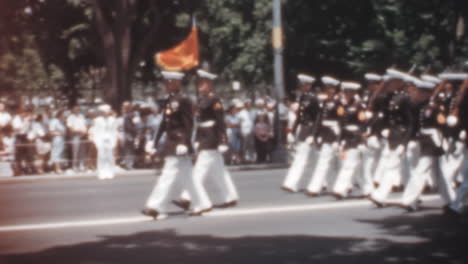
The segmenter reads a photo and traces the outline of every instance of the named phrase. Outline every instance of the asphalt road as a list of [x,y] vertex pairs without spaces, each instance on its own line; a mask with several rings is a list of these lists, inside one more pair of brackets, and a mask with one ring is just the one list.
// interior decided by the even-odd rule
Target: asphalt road
[[56,180],[4,183],[0,187],[0,263],[217,263],[468,263],[468,221],[466,217],[456,218],[443,215],[440,208],[441,203],[437,195],[425,195],[423,211],[408,213],[397,207],[377,209],[368,201],[356,199],[336,201],[330,196],[310,198],[300,194],[288,194],[278,188],[287,170],[285,169],[232,172],[241,197],[237,207],[215,210],[201,217],[189,217],[182,214],[157,222],[138,214],[153,187],[156,177],[135,175],[116,178],[111,181],[100,181],[90,178],[67,180]]

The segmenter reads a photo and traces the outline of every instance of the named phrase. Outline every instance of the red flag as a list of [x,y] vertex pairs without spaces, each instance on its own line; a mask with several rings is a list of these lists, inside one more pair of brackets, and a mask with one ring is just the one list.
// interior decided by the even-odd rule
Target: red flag
[[176,46],[168,50],[157,53],[155,56],[156,63],[161,66],[164,70],[171,71],[179,71],[188,70],[195,67],[199,65],[198,39],[198,31],[197,27],[194,22],[193,24],[191,32],[188,37]]

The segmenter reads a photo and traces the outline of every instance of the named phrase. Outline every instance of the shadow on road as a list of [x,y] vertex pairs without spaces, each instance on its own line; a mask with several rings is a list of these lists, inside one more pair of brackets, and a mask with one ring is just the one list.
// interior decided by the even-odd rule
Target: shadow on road
[[413,263],[417,264],[440,263],[468,263],[468,218],[452,218],[437,214],[427,215],[423,217],[413,214],[403,214],[401,215],[375,220],[358,219],[354,221],[368,223],[383,233],[398,237],[414,236],[420,238],[418,242],[397,242],[390,240],[371,240],[363,238],[307,236],[255,236],[235,238],[226,238],[201,235],[181,235],[171,230],[138,233],[126,236],[115,236],[109,235],[101,236],[101,241],[52,248],[39,252],[27,254],[3,256],[6,263],[62,263],[79,264],[116,263],[214,263],[218,264],[231,263],[328,263],[373,263]]

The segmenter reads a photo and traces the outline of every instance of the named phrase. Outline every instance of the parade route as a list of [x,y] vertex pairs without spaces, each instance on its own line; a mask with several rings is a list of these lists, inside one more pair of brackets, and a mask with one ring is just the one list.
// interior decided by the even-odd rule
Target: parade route
[[[157,177],[149,175],[137,175],[117,178],[111,181],[100,181],[90,178],[61,181],[57,180],[20,182],[0,185],[0,202],[3,209],[0,215],[0,263],[202,263],[245,263],[341,263],[349,259],[354,263],[422,263],[438,263],[465,263],[459,261],[466,260],[464,249],[468,221],[464,218],[451,218],[442,214],[440,197],[436,194],[424,194],[422,210],[410,213],[396,207],[378,209],[365,199],[349,199],[338,201],[328,195],[312,198],[301,193],[293,194],[282,191],[279,187],[285,173],[285,169],[242,171],[231,172],[242,199],[235,208],[217,209],[198,217],[181,214],[156,221],[139,213]],[[402,193],[392,194],[393,201]]]

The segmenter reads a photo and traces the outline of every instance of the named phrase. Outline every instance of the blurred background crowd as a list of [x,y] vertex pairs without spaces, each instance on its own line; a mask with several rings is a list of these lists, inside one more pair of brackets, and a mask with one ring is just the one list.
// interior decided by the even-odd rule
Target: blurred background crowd
[[[46,173],[68,173],[91,172],[96,170],[96,149],[93,139],[93,120],[101,114],[98,107],[102,102],[99,98],[92,103],[82,102],[73,107],[59,106],[54,106],[51,98],[43,98],[52,101],[39,107],[36,102],[18,106],[13,105],[5,98],[0,98],[0,175],[5,176],[34,175]],[[229,143],[229,150],[225,155],[226,164],[234,165],[271,162],[273,147],[277,139],[274,132],[275,114],[277,102],[270,98],[266,97],[253,100],[236,98],[224,101],[225,118]],[[115,150],[115,157],[119,170],[154,168],[160,166],[162,161],[158,156],[154,157],[145,151],[146,144],[154,139],[162,119],[161,107],[158,102],[149,100],[145,102],[124,102],[120,109],[113,109],[112,115],[117,118],[116,133],[117,146]],[[283,131],[288,125],[288,116],[294,113],[289,102],[286,100],[278,105],[279,112],[277,124]]]

